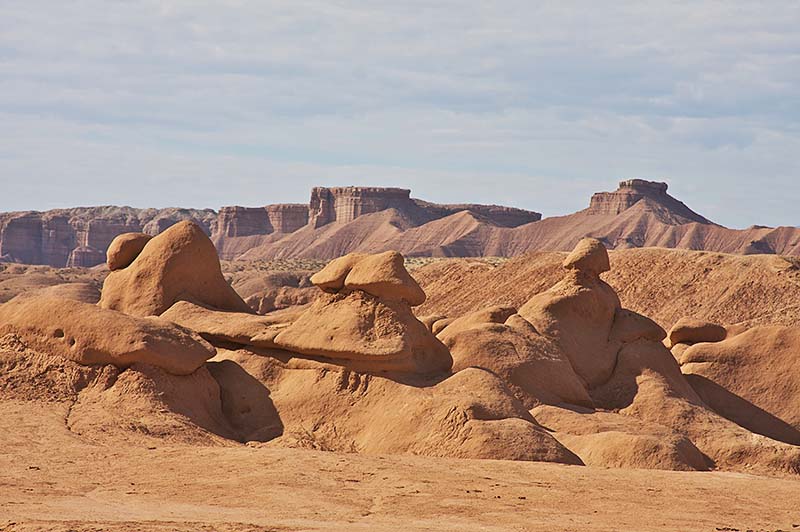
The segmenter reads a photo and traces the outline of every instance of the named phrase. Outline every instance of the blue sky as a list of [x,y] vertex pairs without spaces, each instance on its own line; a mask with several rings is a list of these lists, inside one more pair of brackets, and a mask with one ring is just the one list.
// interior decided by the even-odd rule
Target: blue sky
[[306,201],[314,185],[385,185],[411,188],[414,196],[433,201],[509,204],[555,215],[585,208],[593,191],[614,190],[617,180],[638,177],[669,181],[671,193],[711,219],[732,227],[800,224],[800,3],[792,1],[747,2],[405,1],[64,1],[0,1],[0,211],[105,204],[206,207]]

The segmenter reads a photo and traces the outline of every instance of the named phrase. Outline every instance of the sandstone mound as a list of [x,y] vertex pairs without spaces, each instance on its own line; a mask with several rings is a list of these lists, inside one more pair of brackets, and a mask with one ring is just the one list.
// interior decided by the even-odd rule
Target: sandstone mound
[[659,424],[644,422],[632,417],[611,412],[588,411],[540,405],[531,412],[539,423],[551,430],[556,438],[579,456],[586,465],[604,467],[679,470],[708,470],[712,463],[685,435]]
[[0,307],[0,334],[15,334],[25,343],[38,352],[66,358],[82,364],[113,364],[120,367],[126,367],[138,362],[151,364],[178,375],[192,373],[208,359],[214,356],[214,348],[197,335],[164,320],[138,318],[77,301],[47,297],[17,297]]
[[471,366],[486,369],[498,375],[528,410],[541,403],[553,404],[568,403],[579,405],[592,405],[584,382],[574,371],[569,361],[552,341],[542,336],[526,321],[514,313],[514,308],[495,307],[467,315],[454,321],[439,333],[439,337],[450,350],[453,360],[453,371],[458,372]]
[[185,300],[222,310],[241,312],[251,312],[249,307],[225,280],[221,272],[219,260],[213,244],[200,227],[191,221],[182,221],[147,242],[139,255],[125,268],[110,272],[105,280],[99,305],[103,308],[117,310],[133,316],[158,316],[179,300]]
[[[284,428],[284,435],[267,445],[286,446],[371,454],[409,453],[429,456],[544,461],[579,464],[580,460],[539,426],[496,376],[479,369],[464,370],[438,383],[422,381],[409,385],[376,375],[355,373],[348,369],[303,359],[253,356],[244,349],[234,352],[222,351],[216,360],[234,360],[267,388]],[[220,379],[223,397],[231,390],[239,389],[238,379]]]
[[[60,423],[72,440],[118,446],[124,442],[141,446],[164,442],[183,444],[229,446],[245,439],[226,407],[227,398],[221,394],[220,387],[204,366],[189,375],[173,375],[153,366],[138,363],[124,370],[111,365],[84,366],[59,356],[51,356],[31,349],[17,335],[0,336],[0,400],[55,406],[61,410]],[[252,395],[253,391],[243,379],[238,383]],[[267,424],[268,409],[261,409],[262,421]],[[50,444],[43,435],[43,441],[36,444]]]
[[219,386],[205,367],[201,368],[189,375],[179,376],[169,374],[158,368],[144,364],[136,364],[123,371],[111,366],[105,366],[96,380],[79,392],[66,420],[69,430],[87,440],[100,443],[125,441],[141,444],[156,442],[183,443],[199,445],[234,445],[239,437],[222,411]]
[[755,327],[731,338],[715,343],[699,343],[686,350],[681,357],[681,370],[705,403],[721,415],[754,432],[795,445],[800,445],[800,329],[781,327]]
[[413,307],[425,302],[425,294],[416,282],[405,269],[403,255],[394,251],[388,251],[377,255],[350,254],[332,261],[322,270],[311,277],[311,282],[326,292],[336,293],[343,289],[351,291],[360,290],[384,300],[395,300],[404,301]]
[[130,265],[133,261],[141,252],[147,243],[153,237],[143,233],[123,233],[115,238],[110,244],[106,252],[107,264],[108,268],[112,271],[124,268]]
[[450,370],[452,360],[447,349],[413,314],[408,304],[402,301],[383,300],[361,291],[356,291],[346,294],[323,294],[295,321],[276,336],[274,342],[280,348],[306,355],[322,357],[345,361],[349,367],[362,371],[393,371],[417,373],[440,373]]
[[727,335],[727,330],[723,326],[702,320],[684,317],[677,321],[670,330],[668,335],[670,347],[673,347],[678,344],[693,344],[703,342],[718,342],[724,340]]
[[657,423],[687,437],[701,452],[712,460],[714,468],[750,472],[758,474],[800,473],[800,449],[751,432],[717,414],[707,406],[682,374],[676,361],[663,345],[657,342],[639,341],[624,346],[620,351],[612,378],[590,392],[595,404],[650,423]]

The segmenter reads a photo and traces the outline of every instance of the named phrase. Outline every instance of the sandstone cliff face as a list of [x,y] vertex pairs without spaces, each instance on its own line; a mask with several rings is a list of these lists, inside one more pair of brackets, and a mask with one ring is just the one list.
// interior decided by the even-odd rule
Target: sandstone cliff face
[[216,236],[225,237],[236,237],[258,235],[265,235],[275,233],[291,233],[308,224],[309,206],[302,204],[275,204],[262,207],[252,207],[230,206],[221,208],[218,216]]
[[415,206],[410,197],[410,190],[395,188],[363,187],[336,187],[332,188],[316,187],[312,189],[309,210],[309,222],[314,229],[333,222],[340,222],[347,223],[362,215],[394,208],[401,211],[411,211]]
[[372,187],[337,187],[331,188],[315,187],[312,191],[309,209],[309,222],[312,227],[318,228],[333,222],[348,223],[363,215],[394,208],[416,225],[446,217],[461,211],[468,211],[486,219],[491,224],[504,227],[514,227],[542,219],[540,213],[516,208],[493,205],[469,204],[437,204],[411,198],[409,189]]
[[177,209],[136,209],[128,207],[117,207],[105,206],[56,210],[44,212],[16,212],[0,214],[0,260],[37,264],[44,264],[57,267],[90,267],[104,262],[106,249],[117,235],[128,232],[143,232],[153,235],[161,232],[181,220],[193,219],[209,234],[216,229],[217,215],[211,210]]

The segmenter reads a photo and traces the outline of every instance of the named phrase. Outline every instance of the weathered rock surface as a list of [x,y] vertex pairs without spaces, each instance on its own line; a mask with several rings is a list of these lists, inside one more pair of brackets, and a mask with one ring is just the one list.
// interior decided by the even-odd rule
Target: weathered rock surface
[[131,232],[143,232],[154,236],[181,220],[190,219],[201,225],[209,235],[216,227],[216,212],[209,210],[175,209],[135,209],[128,207],[105,206],[54,210],[43,212],[22,212],[0,213],[0,256],[7,260],[33,264],[44,264],[57,267],[72,266],[88,267],[103,263],[106,251],[113,238],[121,234]]
[[695,222],[703,224],[710,224],[710,221],[689,209],[686,205],[667,194],[668,187],[667,183],[650,181],[639,179],[629,179],[620,182],[618,190],[614,192],[601,192],[593,195],[590,202],[589,212],[601,215],[617,215],[629,209],[642,200],[652,201],[670,211],[673,215],[681,218],[685,222]]
[[531,411],[536,420],[551,431],[558,440],[578,455],[586,465],[600,467],[675,470],[679,471],[708,470],[713,464],[685,435],[661,425],[642,421],[632,417],[611,412],[593,411],[544,405],[540,405]]
[[103,308],[116,310],[135,316],[158,316],[178,301],[187,300],[216,309],[247,313],[251,311],[249,307],[225,280],[221,272],[219,260],[215,248],[200,226],[188,220],[177,224],[150,240],[133,262],[126,268],[110,272],[104,283],[99,305]]
[[456,320],[446,327],[438,336],[449,349],[453,359],[453,371],[458,372],[469,367],[476,367],[488,370],[500,377],[523,405],[529,409],[541,403],[552,404],[570,403],[576,405],[592,405],[585,383],[574,371],[569,361],[554,342],[542,336],[526,321],[517,315],[510,316],[508,312],[514,310],[497,307],[471,314]]
[[0,307],[0,336],[13,333],[32,349],[53,356],[59,356],[83,364],[112,364],[118,367],[126,367],[139,362],[159,367],[171,373],[182,375],[192,373],[215,354],[214,348],[194,333],[164,320],[136,318],[116,311],[103,309],[95,305],[72,300],[33,295],[18,297]]
[[[545,461],[580,464],[580,460],[537,424],[523,406],[511,396],[499,378],[484,370],[466,369],[438,383],[422,381],[409,385],[376,375],[358,373],[344,368],[307,360],[248,355],[245,350],[233,352],[224,351],[215,360],[229,360],[237,363],[266,387],[283,426],[283,436],[266,444],[270,446],[290,446],[332,451],[383,454],[411,453],[425,456]],[[231,390],[241,389],[241,376],[230,375],[219,379],[223,397]]]
[[261,207],[250,207],[232,206],[222,207],[219,212],[217,224],[217,231],[215,235],[222,237],[240,237],[258,235],[266,235],[274,233],[291,233],[308,224],[309,208],[307,204],[274,204]]

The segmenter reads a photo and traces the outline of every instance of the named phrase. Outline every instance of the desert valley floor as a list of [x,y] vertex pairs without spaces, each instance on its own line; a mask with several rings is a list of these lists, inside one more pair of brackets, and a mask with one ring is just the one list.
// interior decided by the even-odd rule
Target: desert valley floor
[[183,530],[247,532],[321,530],[539,531],[735,531],[788,531],[800,529],[800,481],[789,478],[767,478],[738,473],[635,470],[489,460],[441,459],[412,456],[371,456],[295,449],[158,445],[140,446],[110,442],[106,445],[87,445],[64,426],[66,406],[3,401],[0,416],[0,531],[164,531]]
[[0,262],[0,531],[30,531],[504,530],[800,531],[800,262],[797,258],[648,248],[607,251],[599,240],[581,239],[572,252],[535,252],[513,258],[406,259],[394,252],[349,255],[335,260],[219,261],[211,239],[193,222],[181,222],[155,237],[129,233],[112,241],[106,265],[65,269]]

